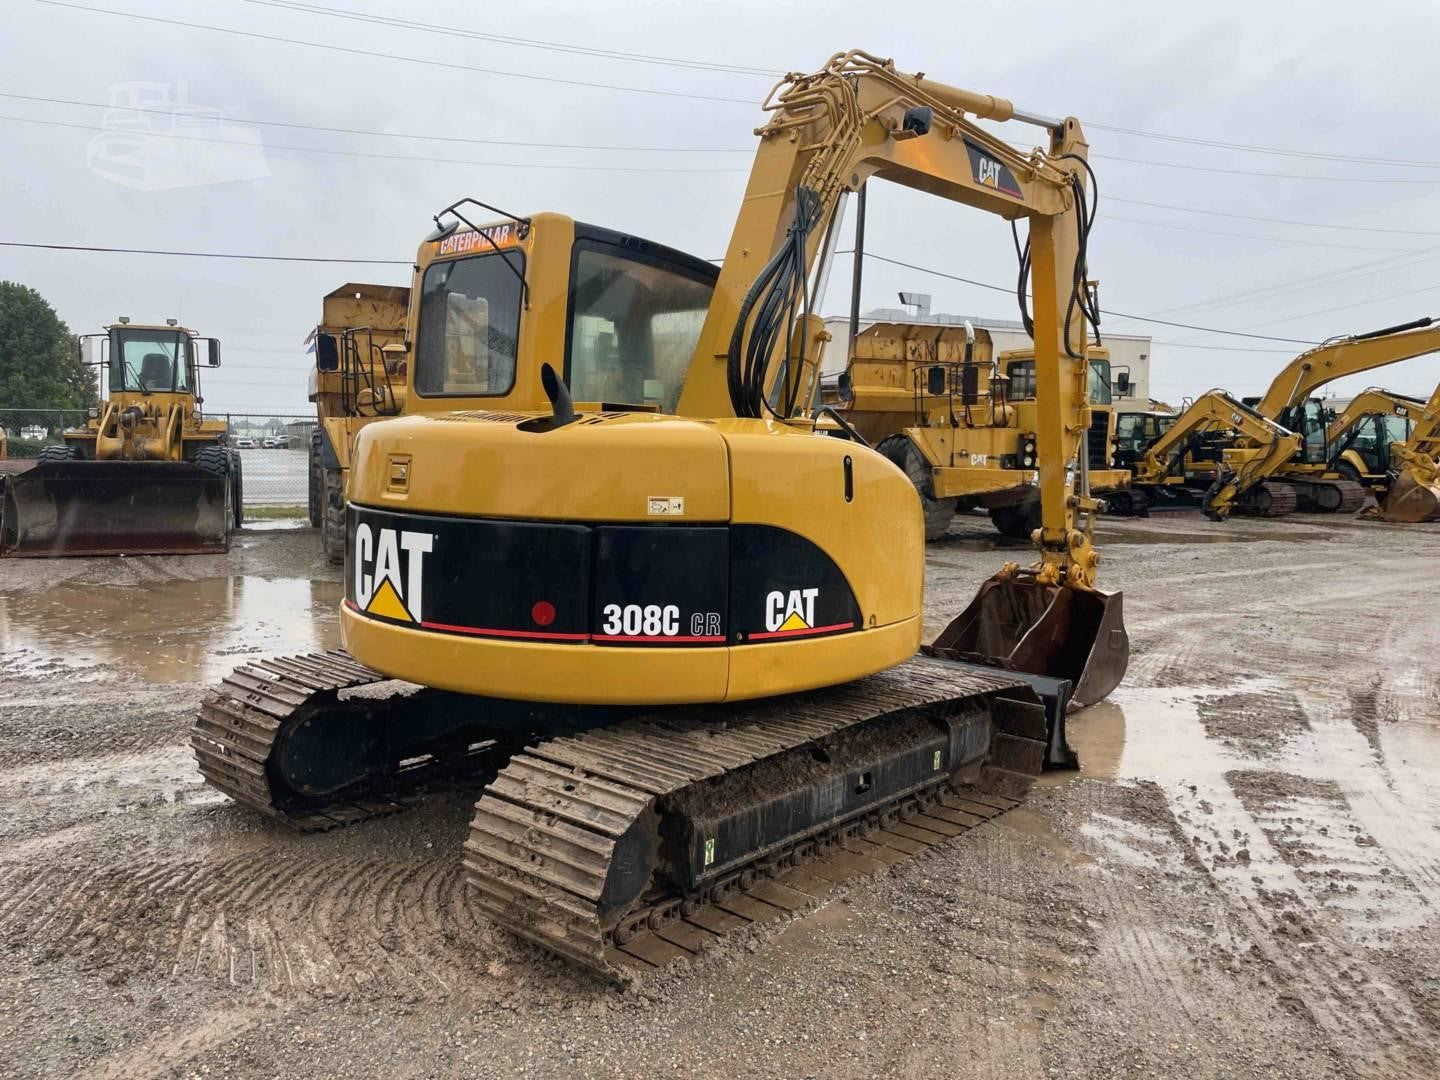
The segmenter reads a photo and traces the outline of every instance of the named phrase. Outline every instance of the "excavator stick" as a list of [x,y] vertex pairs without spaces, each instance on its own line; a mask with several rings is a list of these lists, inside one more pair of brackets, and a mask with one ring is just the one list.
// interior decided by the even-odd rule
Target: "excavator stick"
[[1123,620],[1122,592],[1110,593],[1040,583],[1032,576],[1003,571],[983,583],[972,602],[923,651],[940,658],[981,663],[1041,676],[1067,680],[1072,684],[1071,708],[1080,708],[1104,699],[1121,681],[1128,666],[1129,641]]
[[229,498],[230,478],[185,462],[156,461],[72,460],[40,462],[24,473],[6,478],[3,505],[0,509],[0,555],[36,557],[133,555],[221,552],[228,550],[228,520],[233,511]]
[[1408,469],[1402,469],[1394,481],[1388,494],[1380,503],[1376,516],[1383,521],[1399,523],[1417,523],[1440,519],[1440,483],[1424,483]]

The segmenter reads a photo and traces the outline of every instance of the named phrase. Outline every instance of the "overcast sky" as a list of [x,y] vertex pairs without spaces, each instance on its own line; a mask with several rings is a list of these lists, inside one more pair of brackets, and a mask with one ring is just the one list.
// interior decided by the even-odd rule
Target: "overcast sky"
[[[173,317],[224,342],[225,366],[205,379],[211,409],[306,412],[303,340],[327,291],[348,280],[409,284],[407,266],[437,209],[465,194],[523,213],[552,209],[711,257],[725,251],[771,78],[734,69],[813,70],[832,52],[860,46],[953,85],[1000,95],[1035,113],[1078,116],[1087,129],[1102,198],[1090,256],[1104,308],[1215,328],[1310,341],[1440,313],[1440,150],[1433,145],[1439,5],[1376,0],[1360,6],[1270,2],[941,4],[579,3],[345,0],[6,0],[0,47],[0,241],[393,260],[402,265],[333,265],[0,249],[0,275],[38,288],[76,332],[93,331],[122,313],[143,321]],[[871,190],[870,251],[1008,288],[1015,274],[1008,227],[1000,219],[878,183]],[[1103,329],[1154,335],[1153,394],[1172,400],[1215,386],[1257,393],[1298,345],[1110,319]],[[932,293],[936,312],[1015,318],[1011,296],[869,261],[863,306],[893,306],[898,289]],[[176,123],[152,113],[139,118],[186,136],[143,140],[144,172],[125,164],[125,115],[103,107],[139,94],[176,101],[183,90],[188,108]],[[1374,383],[1428,396],[1440,375],[1440,359],[1428,357],[1341,384],[1346,392]],[[494,35],[687,62],[644,62],[496,41]],[[452,27],[441,33],[334,16],[317,7]],[[828,309],[848,308],[848,261],[837,258]],[[520,142],[663,150],[553,149]],[[1011,125],[1015,141],[1035,142],[1039,132]],[[1256,154],[1216,142],[1297,152]],[[314,126],[385,134],[320,133]]]

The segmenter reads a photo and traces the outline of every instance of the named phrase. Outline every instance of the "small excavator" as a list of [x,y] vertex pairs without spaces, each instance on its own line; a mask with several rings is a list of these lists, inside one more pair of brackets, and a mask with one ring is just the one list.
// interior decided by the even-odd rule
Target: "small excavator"
[[[1084,250],[1093,216],[1080,123],[1024,114],[1002,99],[951,88],[859,51],[834,55],[817,73],[789,75],[772,90],[748,189],[721,268],[647,240],[544,213],[520,218],[466,199],[441,212],[416,261],[406,416],[369,423],[357,434],[348,494],[346,592],[340,611],[345,650],[243,665],[205,698],[191,736],[202,774],[238,801],[301,829],[327,828],[395,810],[432,778],[462,773],[485,783],[463,856],[470,902],[504,928],[607,978],[689,955],[746,920],[745,911],[860,846],[897,859],[1014,806],[1043,767],[1074,762],[1063,737],[1066,705],[1100,700],[1122,679],[1129,652],[1118,595],[1098,591],[1092,519],[1102,508],[1070,466],[1089,423]],[[1036,369],[1036,450],[1041,509],[1035,566],[1005,565],[933,644],[922,651],[923,517],[910,480],[819,401],[820,297],[846,196],[874,180],[897,182],[1028,226]],[[1039,125],[1049,145],[1024,154],[971,118]],[[475,205],[504,220],[469,221]]]
[[1278,374],[1263,397],[1238,399],[1220,390],[1207,391],[1182,413],[1157,441],[1144,450],[1133,470],[1133,488],[1163,494],[1166,488],[1206,486],[1199,499],[1207,516],[1220,521],[1234,511],[1262,516],[1279,516],[1294,510],[1329,513],[1353,513],[1365,503],[1366,487],[1335,470],[1326,435],[1331,413],[1314,392],[1335,379],[1440,351],[1440,323],[1430,317],[1374,331],[1334,338],[1296,357]]
[[310,373],[309,400],[316,405],[317,421],[309,440],[309,511],[311,524],[320,530],[322,548],[331,563],[342,564],[345,551],[345,492],[354,438],[361,427],[376,420],[399,415],[405,409],[406,323],[410,290],[406,287],[347,282],[324,297],[322,321],[310,335],[316,361]]
[[220,365],[220,343],[168,320],[164,325],[141,325],[122,318],[99,334],[81,336],[81,361],[107,372],[108,398],[91,409],[84,427],[63,433],[63,444],[43,448],[33,468],[5,478],[0,506],[0,554],[10,556],[144,555],[225,552],[242,516],[241,455],[227,446],[227,424],[202,415],[199,370]]
[[1361,515],[1391,522],[1410,523],[1440,519],[1440,385],[1427,401],[1372,387],[1357,395],[1331,425],[1327,436],[1336,471],[1366,485],[1376,496],[1376,506],[1364,509]]

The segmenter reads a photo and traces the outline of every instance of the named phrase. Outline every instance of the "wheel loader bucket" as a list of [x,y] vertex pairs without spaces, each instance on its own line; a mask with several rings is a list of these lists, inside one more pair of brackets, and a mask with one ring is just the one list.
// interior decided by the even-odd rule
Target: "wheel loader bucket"
[[1420,483],[1406,468],[1397,476],[1388,494],[1379,506],[1378,517],[1382,520],[1390,522],[1415,523],[1440,519],[1440,485]]
[[1128,666],[1129,640],[1123,622],[1122,593],[1106,593],[1042,584],[1001,574],[986,581],[968,607],[924,651],[942,658],[978,662],[1072,682],[1071,706],[1082,707],[1102,700],[1119,684]]
[[218,475],[185,462],[69,461],[41,461],[27,471],[4,478],[4,497],[0,507],[0,554],[11,556],[84,556],[224,552],[229,548],[229,476]]

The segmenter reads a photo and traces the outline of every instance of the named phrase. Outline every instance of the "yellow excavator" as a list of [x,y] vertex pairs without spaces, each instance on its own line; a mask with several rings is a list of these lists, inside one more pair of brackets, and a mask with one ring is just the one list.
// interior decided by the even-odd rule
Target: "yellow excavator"
[[91,409],[84,427],[63,433],[63,444],[42,449],[35,467],[6,479],[0,511],[0,555],[17,556],[184,554],[226,551],[242,513],[241,455],[228,447],[226,423],[203,416],[199,380],[200,369],[220,365],[220,343],[170,321],[146,326],[122,318],[99,334],[81,336],[81,361],[105,371],[109,396]]
[[1207,516],[1223,520],[1233,511],[1274,517],[1295,510],[1350,514],[1364,505],[1365,487],[1334,469],[1326,435],[1331,412],[1314,393],[1335,379],[1440,351],[1440,324],[1430,317],[1370,332],[1333,338],[1296,357],[1277,375],[1263,397],[1238,399],[1220,390],[1209,391],[1181,413],[1160,439],[1145,450],[1134,468],[1133,486],[1141,491],[1161,492],[1177,486],[1196,490]]
[[1336,471],[1366,485],[1376,496],[1376,505],[1363,511],[1364,515],[1392,522],[1410,523],[1440,519],[1440,385],[1428,401],[1372,387],[1357,395],[1331,425],[1327,436]]
[[345,549],[345,492],[355,434],[369,422],[401,414],[406,403],[406,323],[410,290],[406,287],[347,282],[324,297],[322,321],[309,336],[316,360],[310,374],[309,399],[316,407],[316,422],[309,444],[309,511],[311,524],[319,528],[323,550],[331,563],[343,564]]
[[[932,325],[873,323],[853,337],[846,369],[823,397],[833,402],[850,425],[909,476],[921,500],[928,541],[945,535],[958,509],[985,508],[1000,534],[1026,540],[1041,523],[1035,466],[1035,360],[1033,350],[1011,350],[995,355],[989,333],[968,324]],[[1129,471],[1110,467],[1114,429],[1108,351],[1101,347],[1087,349],[1091,373],[1088,395],[1092,418],[1084,442],[1090,489],[1100,494],[1127,486]]]
[[[547,213],[520,218],[466,199],[445,209],[419,252],[411,305],[410,410],[359,431],[349,485],[343,651],[245,664],[205,698],[191,736],[202,774],[239,801],[300,828],[326,828],[394,810],[431,778],[463,772],[486,781],[463,856],[470,901],[504,928],[605,976],[691,954],[744,920],[743,910],[842,849],[915,850],[1013,806],[1045,764],[1066,764],[1065,701],[1095,702],[1121,680],[1129,654],[1118,594],[1098,592],[1091,523],[1100,506],[1069,467],[1088,425],[1084,249],[1093,219],[1080,123],[1023,114],[1006,101],[896,71],[892,62],[854,51],[835,55],[815,74],[787,76],[767,97],[754,170],[721,268],[658,244]],[[1036,365],[1036,449],[1042,510],[1035,566],[1005,565],[922,656],[923,520],[913,485],[818,399],[820,322],[814,315],[846,196],[874,180],[897,182],[1028,226]],[[1023,154],[973,120],[1029,122],[1047,131],[1047,147]],[[474,206],[505,220],[470,222]]]

